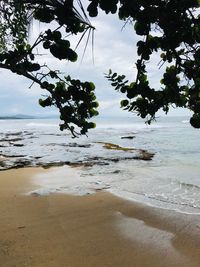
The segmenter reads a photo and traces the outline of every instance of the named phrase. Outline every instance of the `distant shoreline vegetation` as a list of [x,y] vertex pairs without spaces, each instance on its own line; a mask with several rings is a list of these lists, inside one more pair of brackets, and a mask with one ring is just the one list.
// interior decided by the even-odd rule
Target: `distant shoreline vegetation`
[[37,116],[18,114],[20,115],[10,115],[0,116],[0,120],[16,120],[20,119],[18,120],[25,119],[50,119],[57,118],[57,116],[53,117],[55,116]]
[[20,119],[34,119],[37,117],[25,115],[14,115],[12,116],[0,116],[0,120],[5,120]]

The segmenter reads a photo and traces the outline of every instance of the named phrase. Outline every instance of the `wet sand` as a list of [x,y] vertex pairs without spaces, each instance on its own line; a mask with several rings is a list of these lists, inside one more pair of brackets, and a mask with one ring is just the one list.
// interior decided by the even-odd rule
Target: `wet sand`
[[[90,195],[80,197],[61,194],[52,194],[48,196],[27,196],[23,194],[37,188],[32,182],[31,177],[38,173],[45,173],[51,171],[38,168],[27,168],[0,172],[0,267],[21,267],[25,266],[34,267],[108,267],[149,267],[164,266],[193,267],[200,266],[200,216],[183,214],[177,212],[154,208],[145,205],[124,200],[103,191]],[[73,175],[74,169],[69,169],[68,175]]]

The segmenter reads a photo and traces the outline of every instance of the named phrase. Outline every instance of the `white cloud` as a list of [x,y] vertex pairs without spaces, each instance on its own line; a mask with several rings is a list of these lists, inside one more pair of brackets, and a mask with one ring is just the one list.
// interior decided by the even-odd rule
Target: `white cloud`
[[103,110],[107,110],[113,107],[114,106],[120,105],[119,104],[119,100],[118,99],[116,100],[112,101],[114,100],[100,101],[99,102],[99,109],[103,111]]

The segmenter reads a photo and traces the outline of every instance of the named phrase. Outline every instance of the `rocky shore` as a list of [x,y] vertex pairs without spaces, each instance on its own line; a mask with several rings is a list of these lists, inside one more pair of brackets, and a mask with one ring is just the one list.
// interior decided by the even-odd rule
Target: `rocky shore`
[[[64,136],[61,134],[29,132],[30,131],[20,131],[18,132],[9,132],[4,134],[0,133],[0,170],[5,170],[9,169],[40,166],[45,168],[53,166],[64,166],[62,165],[79,166],[108,165],[111,163],[128,160],[151,160],[155,154],[146,150],[132,147],[123,147],[119,145],[101,141],[97,142],[67,142],[69,141],[63,142]],[[128,139],[132,140],[132,138],[124,137],[120,137],[123,139]],[[109,150],[109,153],[105,152],[105,150]]]

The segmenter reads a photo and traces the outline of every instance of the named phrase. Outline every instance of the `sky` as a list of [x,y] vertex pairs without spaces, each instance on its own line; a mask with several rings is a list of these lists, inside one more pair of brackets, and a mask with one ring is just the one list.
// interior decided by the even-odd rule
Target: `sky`
[[[134,65],[137,59],[136,50],[136,44],[139,39],[134,32],[133,25],[128,24],[124,27],[124,22],[119,20],[116,15],[106,15],[101,12],[97,18],[90,18],[91,24],[95,27],[94,50],[94,65],[93,63],[91,38],[82,62],[81,59],[86,39],[82,41],[82,45],[78,48],[79,60],[75,63],[70,63],[63,60],[58,60],[54,58],[41,48],[39,52],[43,54],[38,60],[41,63],[46,63],[56,69],[60,70],[66,75],[70,74],[73,78],[78,78],[83,81],[93,81],[96,85],[96,91],[97,99],[100,104],[99,111],[101,116],[120,116],[120,117],[133,115],[120,109],[120,101],[125,97],[114,90],[104,76],[110,69],[120,74],[125,74],[131,82],[135,79],[136,71]],[[42,108],[38,103],[38,99],[46,93],[34,84],[30,89],[31,82],[27,79],[6,70],[0,69],[0,116],[6,115],[23,114],[42,116],[48,116],[57,114],[56,110],[52,108]],[[159,82],[161,77],[161,73],[158,69],[159,58],[153,56],[148,68],[149,76],[153,86],[159,88]],[[37,37],[38,33],[43,31],[50,25],[46,24],[41,24],[34,22],[30,30],[30,41],[32,41]],[[172,110],[169,115],[188,115],[188,111],[180,110]],[[77,40],[73,38],[71,41],[72,48],[76,46]],[[161,112],[159,115],[163,115]]]

